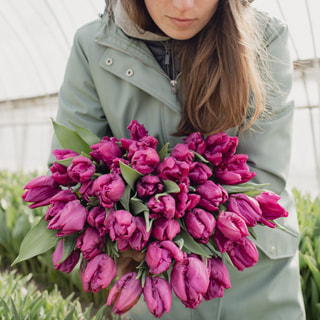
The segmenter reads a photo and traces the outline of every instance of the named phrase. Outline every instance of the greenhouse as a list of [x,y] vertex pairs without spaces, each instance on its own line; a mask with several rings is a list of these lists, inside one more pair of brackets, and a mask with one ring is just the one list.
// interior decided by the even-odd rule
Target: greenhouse
[[[9,185],[13,180],[19,184],[23,175],[46,174],[53,130],[52,121],[56,115],[58,107],[58,93],[63,81],[66,64],[73,44],[74,34],[79,27],[96,19],[105,11],[105,0],[30,0],[26,1],[10,0],[0,0],[1,9],[0,16],[0,36],[2,40],[0,55],[0,133],[1,149],[0,164],[1,182],[4,186],[0,185],[0,215],[7,211],[9,200],[13,195],[20,199],[23,189],[12,191]],[[311,319],[320,320],[320,215],[319,211],[320,183],[320,21],[319,17],[320,7],[320,0],[254,0],[252,6],[276,16],[288,24],[290,33],[290,47],[294,72],[294,80],[292,94],[295,104],[292,152],[288,182],[289,187],[300,200],[297,209],[305,212],[306,216],[299,223],[303,235],[319,234],[312,251],[306,241],[299,245],[308,248],[305,258],[301,258],[304,267],[309,266],[308,277],[314,276],[312,284],[314,291],[318,290],[317,295],[312,297],[304,295],[305,299],[314,304]],[[9,250],[18,254],[18,244],[11,248],[9,232],[1,238],[3,224],[10,225],[13,230],[14,220],[20,219],[17,213],[13,214],[11,219],[0,216],[0,255]],[[23,232],[16,227],[16,233],[21,232],[21,237],[16,241],[20,242],[27,231],[43,213],[38,212],[38,217],[30,218],[30,212],[26,219]],[[16,275],[0,275],[0,316],[6,302],[2,302],[4,294],[1,286],[9,277],[12,282]],[[72,305],[74,315],[82,316],[91,312],[83,310],[76,300]],[[32,272],[26,264],[25,276],[17,277],[24,287],[28,281],[27,274]],[[95,300],[99,306],[99,296],[94,297],[85,295],[85,306]],[[0,259],[1,270],[5,268],[2,264],[15,257],[11,256],[7,259]],[[314,213],[318,214],[313,226],[309,225]],[[50,294],[59,295],[56,286]],[[74,291],[79,291],[77,285],[73,283]],[[95,319],[103,319],[98,312]],[[308,210],[312,210],[312,215],[307,216]],[[33,283],[30,290],[35,294]],[[311,250],[315,258],[311,259]],[[312,318],[316,313],[318,318]]]

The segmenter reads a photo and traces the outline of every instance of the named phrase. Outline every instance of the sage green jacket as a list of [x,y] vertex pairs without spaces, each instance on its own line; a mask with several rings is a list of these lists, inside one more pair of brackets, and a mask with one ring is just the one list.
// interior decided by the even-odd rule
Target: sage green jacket
[[[225,291],[225,298],[203,303],[196,310],[186,309],[181,302],[174,301],[170,315],[162,318],[180,320],[194,319],[285,320],[304,319],[303,306],[300,289],[297,249],[299,240],[297,218],[291,195],[286,190],[286,183],[290,159],[292,122],[294,107],[290,96],[292,77],[292,64],[290,60],[288,48],[288,30],[283,23],[262,13],[257,13],[261,35],[261,44],[266,47],[268,55],[268,69],[273,80],[267,94],[267,103],[270,107],[271,115],[263,120],[257,120],[253,127],[240,137],[238,152],[247,154],[250,167],[256,173],[255,182],[262,183],[270,183],[270,189],[281,195],[283,204],[289,212],[289,217],[279,221],[288,231],[263,227],[256,227],[258,239],[257,245],[260,251],[260,259],[256,266],[243,272],[230,268],[230,272],[232,288]],[[59,97],[59,108],[56,120],[69,126],[68,120],[91,130],[99,136],[111,135],[117,138],[128,137],[127,127],[133,118],[145,125],[149,133],[158,138],[160,146],[170,141],[171,147],[181,140],[170,135],[176,128],[179,122],[181,107],[176,95],[171,93],[171,86],[169,80],[144,42],[126,35],[114,22],[108,14],[104,14],[101,19],[85,25],[77,31]],[[131,319],[149,319],[153,318],[145,308],[144,304],[139,304],[132,310]],[[54,136],[52,149],[61,148]],[[226,133],[237,136],[237,128],[232,128]]]

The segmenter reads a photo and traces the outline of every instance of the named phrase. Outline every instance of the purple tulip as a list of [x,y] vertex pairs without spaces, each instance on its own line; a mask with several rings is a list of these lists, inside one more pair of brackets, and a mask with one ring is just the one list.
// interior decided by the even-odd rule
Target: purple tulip
[[211,236],[215,227],[216,223],[214,216],[210,213],[200,208],[195,208],[191,211],[187,212],[184,218],[185,223],[188,233],[196,240],[201,243],[208,243]]
[[183,260],[184,254],[172,241],[166,240],[164,241],[154,241],[148,245],[145,257],[145,261],[149,267],[149,272],[155,275],[160,274],[165,271],[169,269],[173,259],[179,262]]
[[133,217],[136,225],[136,229],[135,230],[129,238],[125,239],[122,238],[118,239],[118,246],[119,250],[124,251],[130,248],[137,251],[141,251],[146,246],[150,236],[150,232],[146,232],[146,225],[145,220],[143,217],[137,216],[138,217]]
[[233,241],[232,241],[225,236],[224,235],[217,227],[213,235],[213,238],[217,246],[219,251],[222,253],[224,253],[232,247],[233,243]]
[[226,202],[228,197],[228,193],[219,185],[210,180],[209,180],[201,184],[197,187],[196,191],[201,197],[199,204],[203,209],[210,211],[218,211],[219,209],[219,205]]
[[224,211],[220,211],[217,221],[217,226],[221,232],[222,232],[225,237],[232,241],[236,241],[241,239],[244,237],[248,236],[249,234],[245,221],[239,216],[236,213],[232,212]]
[[34,202],[28,207],[32,209],[39,207],[49,205],[51,198],[60,191],[59,184],[50,176],[40,176],[35,178],[28,182],[24,188],[24,192],[21,198],[26,202]]
[[142,150],[148,148],[156,149],[158,143],[157,139],[151,136],[148,135],[143,137],[138,141],[131,139],[127,139],[123,138],[119,141],[121,141],[122,148],[128,151],[126,157],[129,160],[131,160],[133,156],[137,151]]
[[118,281],[114,284],[109,293],[107,300],[107,306],[111,306],[113,303],[113,312],[118,315],[122,315],[131,309],[138,301],[143,289],[142,290],[140,279],[136,279],[138,274],[135,272],[130,272],[120,277]]
[[47,228],[49,229],[60,230],[55,236],[61,237],[80,231],[82,231],[86,221],[88,213],[88,210],[81,204],[79,200],[73,200],[65,204],[65,206],[61,209],[59,213],[54,216],[50,221]]
[[218,297],[224,297],[224,289],[228,289],[231,288],[231,284],[229,274],[226,266],[220,257],[215,258],[211,258],[207,259],[207,267],[209,271],[209,278],[210,280],[208,290],[204,295],[204,299],[208,301],[214,299]]
[[132,120],[127,128],[129,130],[131,139],[135,140],[139,140],[148,135],[148,132],[143,125],[139,123],[135,120]]
[[147,148],[141,149],[135,152],[131,158],[132,168],[136,170],[142,174],[145,175],[153,173],[157,167],[160,161],[160,158],[156,150],[152,148],[148,147]]
[[160,196],[157,201],[155,196],[151,198],[148,202],[148,206],[150,209],[150,218],[154,218],[165,217],[168,219],[172,219],[174,217],[176,209],[176,203],[174,198],[170,195],[166,195],[164,196]]
[[187,162],[183,161],[176,160],[175,158],[171,157],[167,157],[158,165],[157,172],[159,177],[164,180],[178,181],[182,182],[183,181],[188,177],[190,165]]
[[181,192],[173,194],[176,204],[175,217],[176,218],[178,219],[185,215],[185,213],[188,207],[189,201],[189,196],[188,191],[189,193],[188,185],[185,183],[179,183],[179,187],[180,191]]
[[104,137],[100,142],[96,144],[91,146],[92,152],[90,152],[92,159],[99,163],[101,161],[102,161],[108,166],[110,166],[115,158],[121,158],[123,153],[120,146],[118,144],[118,140],[115,138]]
[[63,165],[56,162],[54,162],[52,166],[50,168],[52,178],[59,184],[65,186],[72,186],[77,184],[77,181],[73,180],[68,174],[67,169],[67,167]]
[[276,194],[272,192],[264,192],[259,195],[255,197],[259,204],[262,212],[262,216],[259,221],[263,224],[264,224],[272,228],[273,228],[277,225],[274,222],[270,221],[281,217],[287,217],[288,213],[278,202],[281,198]]
[[72,150],[68,149],[54,149],[52,153],[56,158],[58,160],[60,160],[69,159],[80,155],[76,152]]
[[[78,183],[75,181],[69,176],[67,171],[67,167],[63,165],[56,162],[54,162],[52,166],[51,165],[50,170],[55,181],[61,185],[66,186],[72,186]],[[79,154],[69,149],[54,149],[52,153],[56,158],[58,160],[62,160],[69,159],[74,157],[79,156]]]
[[172,150],[170,156],[180,161],[184,161],[188,163],[189,165],[193,162],[194,154],[189,148],[186,144],[180,144],[182,143],[175,145]]
[[207,268],[205,264],[198,258],[194,256],[189,256],[180,262],[176,262],[173,267],[170,278],[172,287],[176,295],[182,302],[186,307],[194,309],[202,302],[203,296],[207,291],[209,286],[209,273]]
[[121,171],[120,162],[121,162],[128,166],[130,165],[130,162],[128,160],[121,158],[114,158],[110,166],[110,172],[116,174],[121,175]]
[[96,206],[98,207],[93,207],[89,212],[87,219],[88,224],[93,227],[97,229],[98,232],[100,237],[103,237],[108,232],[106,227],[105,225],[106,213],[106,209],[100,206]]
[[168,240],[172,241],[173,238],[179,233],[180,233],[180,226],[179,222],[175,219],[168,219],[164,217],[156,219],[153,223],[153,227],[152,232],[153,237],[159,241]]
[[227,206],[228,211],[231,211],[235,213],[241,217],[249,227],[254,227],[260,219],[262,214],[258,201],[253,198],[248,196],[244,194],[238,193],[240,194],[234,194],[230,195],[229,200],[229,202]]
[[240,271],[242,271],[246,268],[249,268],[253,266],[257,263],[258,259],[258,252],[256,247],[252,241],[251,241],[246,237],[245,237],[240,240],[236,242],[233,242],[233,244],[227,251],[230,258],[235,267]]
[[78,200],[78,196],[71,190],[73,189],[67,189],[59,191],[55,196],[51,197],[50,204],[51,204],[46,213],[45,218],[46,221],[49,221],[54,217],[59,214],[64,207],[67,203],[74,200]]
[[100,202],[101,206],[108,208],[112,208],[115,202],[119,201],[123,195],[125,190],[125,183],[119,175],[110,173],[111,174],[105,174],[99,177],[94,181],[93,185],[93,189]]
[[92,292],[97,293],[100,289],[105,289],[109,286],[111,282],[117,275],[116,270],[116,265],[114,261],[106,254],[99,254],[89,261],[86,266],[84,271],[80,270],[80,274],[83,287],[85,292]]
[[58,243],[56,248],[54,252],[53,253],[52,258],[54,266],[55,269],[61,271],[61,272],[70,273],[78,263],[80,256],[80,251],[78,250],[73,250],[69,256],[62,262],[60,262],[63,257],[63,239],[61,239]]
[[190,180],[195,184],[201,184],[208,180],[208,178],[212,176],[212,174],[213,174],[211,170],[208,166],[201,162],[195,162],[191,164],[189,175]]
[[130,212],[124,210],[120,210],[114,211],[116,210],[111,209],[109,213],[105,222],[106,229],[108,230],[110,238],[114,241],[120,239],[129,239],[133,233],[136,229],[136,223],[134,219],[134,218]]
[[95,198],[95,192],[94,194],[93,184],[95,180],[93,179],[91,179],[87,181],[82,183],[79,190],[79,194],[88,202],[90,202],[90,198]]
[[82,156],[80,156],[73,159],[71,164],[70,165],[67,169],[68,175],[75,181],[82,183],[86,182],[92,177],[95,172],[96,168],[92,161],[86,157]]
[[246,163],[247,159],[247,155],[241,154],[237,154],[221,162],[218,166],[214,168],[214,174],[217,181],[222,184],[231,185],[243,183],[250,181],[255,175],[255,173],[250,171],[250,170]]
[[136,186],[137,193],[139,198],[144,199],[145,199],[163,191],[164,186],[158,176],[146,175],[141,178],[137,181]]
[[226,133],[222,132],[217,134],[211,135],[206,138],[206,145],[207,147],[204,155],[208,161],[209,161],[215,166],[219,165],[223,159],[227,159],[234,155],[236,148],[238,144],[238,138],[229,136]]
[[206,144],[200,132],[194,132],[196,133],[192,133],[184,139],[185,144],[189,147],[189,149],[194,151],[201,155],[203,155],[206,149]]
[[77,248],[81,250],[84,259],[89,260],[100,254],[105,244],[105,239],[104,237],[100,237],[98,232],[95,228],[91,227],[86,227],[85,232],[80,235],[77,239]]
[[143,290],[144,295],[144,299],[147,305],[149,310],[155,317],[160,318],[163,314],[165,310],[168,314],[170,312],[172,301],[172,291],[170,283],[166,280],[162,278],[147,276]]

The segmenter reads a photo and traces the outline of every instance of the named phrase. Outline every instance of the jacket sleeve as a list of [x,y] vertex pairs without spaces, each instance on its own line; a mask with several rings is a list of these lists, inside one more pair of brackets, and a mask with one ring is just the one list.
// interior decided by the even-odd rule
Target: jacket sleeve
[[271,257],[283,257],[293,255],[298,245],[298,226],[297,217],[292,196],[287,189],[287,181],[290,164],[292,137],[294,104],[291,96],[293,69],[289,51],[288,40],[288,31],[287,26],[275,19],[270,19],[265,29],[263,41],[265,45],[267,53],[266,70],[269,80],[267,84],[266,93],[267,114],[255,122],[251,129],[247,130],[239,139],[238,153],[243,153],[248,155],[248,164],[253,171],[257,173],[253,181],[257,183],[269,183],[268,189],[273,191],[281,196],[281,204],[289,211],[289,218],[278,219],[280,224],[284,226],[288,231],[284,233],[281,229],[271,230],[265,230],[269,228],[258,227],[258,247]]
[[[96,46],[95,40],[94,26],[97,22],[90,24],[79,29],[75,35],[73,44],[66,68],[63,83],[59,93],[59,104],[56,119],[57,122],[72,128],[69,122],[70,121],[82,127],[90,129],[98,136],[102,137],[108,133],[108,125],[95,86],[91,73],[89,55],[90,46]],[[52,141],[51,150],[62,148],[54,134]],[[53,158],[50,154],[49,165],[52,163]]]

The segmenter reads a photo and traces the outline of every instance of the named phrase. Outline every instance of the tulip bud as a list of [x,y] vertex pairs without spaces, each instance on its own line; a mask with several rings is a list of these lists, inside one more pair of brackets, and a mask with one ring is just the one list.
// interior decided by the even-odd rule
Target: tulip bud
[[97,293],[99,290],[107,288],[111,282],[117,275],[115,262],[106,254],[99,254],[89,261],[86,266],[84,271],[80,270],[80,274],[83,287],[85,292],[92,292]]
[[133,233],[136,229],[136,224],[134,219],[131,213],[127,211],[123,210],[119,210],[115,211],[111,209],[105,222],[105,226],[109,233],[110,238],[114,241],[116,240],[123,239],[129,239]]
[[106,216],[106,209],[100,206],[96,206],[98,207],[93,207],[89,212],[87,219],[88,224],[93,227],[97,229],[98,232],[100,237],[102,237],[107,233],[107,229],[104,222],[105,222]]
[[246,163],[247,159],[247,155],[241,154],[236,154],[231,157],[221,162],[218,166],[213,169],[215,177],[218,182],[222,184],[231,185],[243,183],[250,181],[255,175],[255,173],[250,171],[250,170]]
[[168,314],[170,312],[172,301],[172,291],[170,283],[166,280],[162,278],[147,276],[143,290],[144,295],[144,299],[147,305],[149,310],[155,317],[160,318],[163,314],[165,310]]
[[208,166],[201,162],[196,162],[192,163],[190,168],[189,177],[192,182],[196,184],[200,184],[203,183],[208,180],[209,177],[213,174],[211,170]]
[[164,217],[163,218],[159,218],[154,221],[153,224],[152,234],[154,238],[160,241],[164,240],[168,240],[172,241],[173,238],[179,233],[180,233],[180,226],[179,222],[175,219],[168,219]]
[[100,237],[98,231],[94,228],[90,227],[85,228],[85,232],[80,235],[77,239],[77,248],[81,250],[84,259],[89,260],[93,258],[97,255],[100,254],[105,244],[105,239],[104,237]]
[[80,251],[78,250],[73,250],[69,256],[62,262],[60,262],[63,257],[63,239],[61,239],[58,243],[56,248],[54,252],[53,253],[52,258],[54,266],[55,269],[61,271],[61,272],[70,273],[78,263],[80,256]]
[[115,202],[119,201],[123,195],[125,191],[125,185],[122,179],[119,175],[115,174],[105,174],[100,176],[94,181],[93,185],[93,189],[100,202],[101,206],[108,208],[112,208]]
[[83,206],[81,204],[79,200],[74,200],[69,202],[61,209],[59,213],[52,218],[49,223],[47,229],[61,230],[55,236],[62,237],[77,232],[82,231],[86,221],[88,213],[88,210]]
[[200,304],[203,298],[203,295],[207,292],[209,284],[209,273],[207,268],[205,264],[198,258],[193,256],[189,256],[182,261],[175,263],[172,270],[170,278],[172,287],[176,295],[182,302],[186,307],[194,309]]
[[148,206],[150,209],[150,218],[155,218],[164,217],[168,219],[172,219],[175,215],[176,209],[176,203],[174,198],[170,195],[166,195],[164,196],[160,196],[157,200],[155,196],[153,196],[148,202]]
[[130,272],[120,277],[118,281],[114,284],[109,293],[107,301],[107,307],[113,304],[113,312],[118,315],[122,315],[131,309],[138,301],[143,289],[142,290],[140,279],[136,279],[138,274],[135,272]]
[[174,146],[171,152],[171,157],[172,157],[180,161],[184,161],[190,164],[193,162],[194,154],[189,148],[186,144],[181,144],[181,143]]
[[215,227],[216,223],[214,216],[210,213],[200,208],[195,208],[191,211],[187,212],[184,218],[185,224],[189,234],[196,240],[201,243],[208,243],[211,236]]
[[219,165],[223,159],[227,159],[231,157],[235,153],[238,142],[238,138],[229,136],[226,133],[223,132],[208,136],[206,139],[206,145],[205,158],[209,161],[215,166]]
[[208,290],[204,296],[205,300],[210,300],[214,299],[218,297],[223,297],[224,293],[224,289],[228,289],[231,288],[231,284],[229,274],[226,266],[220,257],[215,258],[211,258],[207,259],[207,267],[209,271],[209,278],[210,280]]
[[157,176],[148,175],[144,176],[138,180],[136,186],[138,197],[142,199],[145,199],[163,191],[164,186],[158,176]]
[[141,149],[140,149],[134,153],[131,160],[132,166],[132,168],[136,170],[142,174],[145,175],[153,173],[157,167],[160,161],[160,158],[156,150],[152,148],[148,147],[147,148]]
[[189,171],[190,166],[187,162],[183,161],[180,161],[172,157],[167,157],[158,165],[157,172],[159,177],[164,180],[168,180],[181,182],[185,180],[187,178]]
[[60,191],[59,184],[50,176],[40,176],[35,178],[28,182],[24,188],[24,192],[21,198],[26,202],[32,202],[34,203],[28,206],[32,209],[39,207],[49,205],[51,198]]
[[92,176],[95,172],[96,168],[92,161],[86,157],[82,156],[80,156],[73,159],[71,164],[67,169],[68,174],[73,180],[78,182],[81,183],[87,182]]
[[233,245],[229,247],[227,251],[230,258],[235,267],[240,271],[242,271],[246,268],[249,268],[253,266],[257,263],[258,259],[258,252],[256,247],[252,241],[251,241],[246,237],[245,237],[240,240],[235,242],[233,242]]
[[132,250],[140,251],[146,247],[144,246],[146,246],[150,236],[150,232],[147,233],[145,220],[143,217],[137,216],[133,217],[135,222],[136,228],[135,230],[129,238],[124,239],[122,238],[118,239],[118,246],[119,250],[124,251],[130,248],[134,249]]
[[232,212],[225,211],[221,211],[218,216],[217,222],[217,226],[224,236],[228,238],[229,240],[234,241],[240,240],[240,239],[249,235],[249,233],[246,225],[244,220],[239,216],[236,214]]
[[199,204],[203,209],[210,211],[218,211],[219,209],[219,205],[226,202],[228,197],[227,193],[221,186],[216,184],[212,181],[208,180],[197,187],[196,191],[201,197]]
[[258,202],[260,206],[262,214],[262,217],[260,218],[260,222],[272,228],[273,228],[277,225],[274,222],[270,221],[281,217],[287,217],[288,213],[278,202],[281,198],[276,194],[272,192],[264,192],[254,198],[258,201]]
[[201,133],[199,132],[194,132],[196,133],[192,133],[184,139],[185,144],[189,147],[189,149],[194,151],[201,155],[203,155],[206,149],[206,144],[202,137]]
[[234,194],[230,195],[229,200],[228,207],[227,205],[228,210],[233,212],[240,216],[245,222],[247,226],[251,227],[255,226],[260,219],[262,214],[258,201],[244,194],[238,193],[240,194]]
[[129,130],[131,139],[135,140],[139,140],[148,135],[148,132],[143,125],[139,123],[135,120],[132,120],[127,128]]
[[158,240],[153,242],[148,245],[145,257],[145,261],[149,267],[149,271],[153,274],[157,275],[169,269],[173,259],[177,261],[183,261],[183,252],[172,242],[168,240],[159,242]]

